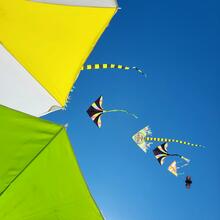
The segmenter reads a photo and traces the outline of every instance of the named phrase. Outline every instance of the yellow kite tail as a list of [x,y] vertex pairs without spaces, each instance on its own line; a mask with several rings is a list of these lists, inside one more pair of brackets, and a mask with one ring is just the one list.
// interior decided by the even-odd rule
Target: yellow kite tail
[[137,71],[139,73],[143,75],[145,75],[143,71],[137,67],[131,67],[122,65],[114,64],[87,64],[89,65],[85,65],[80,69],[83,70],[92,70],[97,69],[95,70],[100,69],[118,69],[129,70],[133,69]]
[[197,144],[193,144],[185,141],[173,139],[163,138],[150,137],[146,137],[146,139],[144,140],[149,141],[164,142],[173,142],[181,144],[190,146],[195,147],[204,147],[201,145]]

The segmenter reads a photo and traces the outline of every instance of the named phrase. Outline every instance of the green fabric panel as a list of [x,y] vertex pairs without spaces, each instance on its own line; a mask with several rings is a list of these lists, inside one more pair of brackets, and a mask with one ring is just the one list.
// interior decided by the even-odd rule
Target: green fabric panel
[[0,130],[0,194],[8,187],[19,174],[37,155],[53,138],[62,127],[62,126],[57,125],[38,118],[33,117],[20,112],[15,111],[0,105],[0,121],[1,125]]
[[99,211],[86,185],[82,176],[70,144],[66,132],[64,127],[52,141],[29,165],[0,197],[0,219],[9,220],[103,220],[102,216]]

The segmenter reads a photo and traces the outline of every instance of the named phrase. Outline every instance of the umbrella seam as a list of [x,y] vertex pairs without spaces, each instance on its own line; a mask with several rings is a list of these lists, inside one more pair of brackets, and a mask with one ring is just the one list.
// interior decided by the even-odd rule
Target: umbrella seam
[[0,45],[1,43],[2,45],[10,54],[19,64],[20,65],[24,68],[31,77],[48,93],[49,97],[50,95],[60,106],[58,107],[63,107],[63,105],[59,102],[61,101],[58,101],[52,93],[45,87],[44,86],[40,81],[40,80],[37,79],[29,70],[29,69],[25,67],[15,55],[8,49],[6,45],[2,44],[4,43],[0,41]]

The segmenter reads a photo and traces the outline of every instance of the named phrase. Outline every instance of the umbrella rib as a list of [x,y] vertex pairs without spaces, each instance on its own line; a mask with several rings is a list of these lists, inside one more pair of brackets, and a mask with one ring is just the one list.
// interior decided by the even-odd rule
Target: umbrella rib
[[3,194],[10,186],[28,167],[44,150],[45,149],[46,149],[49,144],[64,130],[62,129],[64,129],[66,128],[62,126],[59,130],[50,140],[35,156],[29,161],[31,162],[28,162],[28,163],[14,178],[5,188],[1,193],[0,191],[0,196],[4,195]]

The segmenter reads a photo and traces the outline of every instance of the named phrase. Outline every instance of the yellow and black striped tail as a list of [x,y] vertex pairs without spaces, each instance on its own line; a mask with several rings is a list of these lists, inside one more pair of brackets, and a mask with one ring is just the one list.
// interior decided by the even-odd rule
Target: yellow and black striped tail
[[85,65],[80,69],[83,70],[91,70],[106,69],[117,69],[128,70],[132,70],[132,69],[137,71],[137,72],[142,74],[144,75],[143,71],[140,69],[136,67],[132,67],[116,64],[87,64],[89,65]]
[[196,144],[192,144],[192,143],[180,140],[173,139],[163,138],[150,137],[146,137],[145,140],[148,141],[163,142],[168,142],[166,143],[171,142],[172,142],[186,145],[194,147],[203,147],[202,145]]

